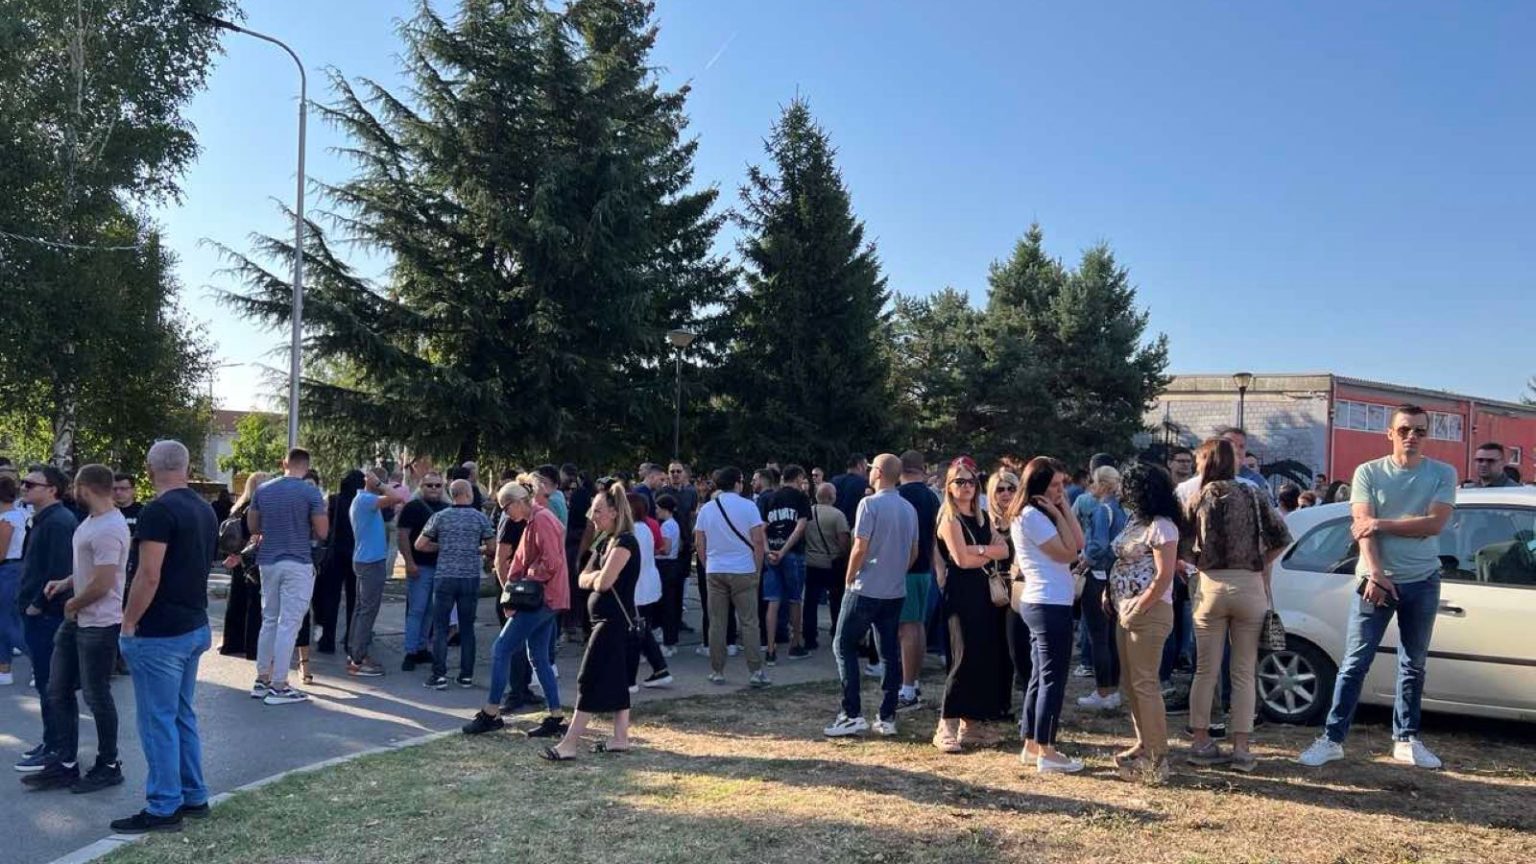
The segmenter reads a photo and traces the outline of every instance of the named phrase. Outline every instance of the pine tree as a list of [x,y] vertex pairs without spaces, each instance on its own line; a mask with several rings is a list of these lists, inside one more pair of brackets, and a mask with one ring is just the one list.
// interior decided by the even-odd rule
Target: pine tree
[[[337,103],[321,111],[349,135],[356,172],[349,181],[324,188],[336,206],[328,218],[335,237],[388,254],[393,266],[382,286],[363,279],[333,251],[333,237],[313,225],[307,241],[306,353],[342,372],[327,381],[304,381],[305,416],[345,440],[407,441],[417,451],[464,459],[487,455],[602,459],[636,440],[658,446],[670,437],[671,369],[664,334],[683,326],[701,333],[702,352],[718,341],[713,320],[703,311],[722,300],[733,274],[710,249],[723,218],[713,213],[714,190],[692,191],[694,142],[684,138],[686,92],[660,89],[647,58],[655,39],[650,4],[619,0],[577,0],[558,12],[536,1],[465,0],[450,24],[425,1],[402,31],[412,99],[400,98],[370,80],[355,85],[333,74]],[[249,290],[229,298],[238,310],[271,324],[286,324],[292,288],[254,259],[230,253]],[[257,251],[278,262],[292,252],[288,243],[267,237]]]
[[745,263],[745,288],[731,304],[733,331],[729,356],[715,390],[723,394],[720,456],[797,458],[837,465],[846,454],[883,444],[895,421],[886,340],[888,292],[873,243],[867,241],[835,161],[836,153],[826,132],[814,120],[806,101],[798,98],[785,108],[765,144],[771,167],[752,167],[741,193],[742,209],[737,218],[746,235],[738,246]]

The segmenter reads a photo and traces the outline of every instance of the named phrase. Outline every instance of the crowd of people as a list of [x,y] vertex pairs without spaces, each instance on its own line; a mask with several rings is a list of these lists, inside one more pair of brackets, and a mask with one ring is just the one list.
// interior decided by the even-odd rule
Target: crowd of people
[[[232,574],[220,651],[254,661],[251,696],[269,707],[304,703],[311,653],[345,651],[348,676],[384,676],[374,625],[398,557],[405,579],[404,673],[428,665],[427,688],[476,687],[475,619],[487,568],[500,591],[486,698],[462,731],[476,735],[505,728],[504,715],[543,704],[544,716],[527,735],[553,741],[540,752],[550,762],[577,759],[593,715],[613,715],[612,735],[586,749],[601,753],[628,750],[631,696],[641,688],[671,685],[689,587],[696,584],[709,682],[726,684],[732,658],[743,655],[750,688],[770,687],[772,668],[820,650],[822,601],[843,695],[825,736],[896,735],[899,715],[925,705],[922,676],[926,654],[944,658],[932,745],[949,754],[997,742],[996,723],[1017,721],[1023,762],[1041,774],[1080,772],[1084,763],[1061,747],[1068,679],[1076,673],[1095,679],[1077,707],[1130,715],[1128,746],[1113,757],[1122,777],[1158,782],[1171,773],[1168,714],[1188,710],[1188,764],[1254,771],[1258,656],[1285,637],[1271,600],[1270,568],[1291,541],[1284,514],[1320,498],[1349,501],[1359,548],[1359,593],[1325,731],[1297,760],[1312,767],[1340,758],[1365,674],[1394,615],[1400,630],[1393,758],[1428,769],[1441,763],[1417,735],[1425,664],[1439,590],[1437,536],[1452,511],[1456,470],[1423,455],[1428,416],[1409,404],[1392,414],[1392,455],[1360,465],[1349,483],[1272,489],[1249,459],[1246,432],[1228,428],[1193,450],[1171,449],[1164,465],[1097,455],[1082,472],[1044,455],[984,471],[965,455],[930,468],[921,452],[850,458],[841,474],[770,463],[747,476],[730,466],[697,480],[681,461],[590,481],[573,465],[506,471],[494,493],[479,485],[477,465],[350,471],[328,498],[305,450],[292,449],[275,472],[250,475],[238,500],[209,503],[188,486],[188,450],[175,441],[156,442],[147,459],[154,499],[137,503],[134,476],[89,464],[70,478],[50,465],[0,470],[0,683],[11,684],[10,657],[26,652],[43,706],[43,738],[16,766],[28,787],[89,792],[123,782],[110,677],[120,661],[132,676],[148,785],[146,809],[112,824],[115,831],[170,830],[208,812],[194,699],[199,658],[212,645],[206,605],[211,561],[222,561]],[[83,774],[79,758],[77,689],[97,724],[97,759]],[[563,645],[582,650],[568,717],[554,658]],[[1501,447],[1480,447],[1478,485],[1502,485]],[[1194,672],[1187,696],[1171,706],[1173,672]],[[862,678],[879,678],[880,704],[865,714]]]

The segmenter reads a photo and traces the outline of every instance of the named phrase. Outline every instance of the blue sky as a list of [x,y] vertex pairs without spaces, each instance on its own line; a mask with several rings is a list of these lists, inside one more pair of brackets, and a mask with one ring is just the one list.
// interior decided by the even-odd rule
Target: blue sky
[[[800,92],[833,137],[847,183],[895,291],[923,295],[950,284],[982,299],[988,263],[1006,254],[1031,221],[1041,222],[1052,253],[1073,261],[1084,247],[1105,240],[1130,270],[1154,329],[1169,334],[1172,372],[1325,371],[1505,399],[1518,399],[1536,368],[1536,289],[1535,64],[1522,40],[1536,29],[1536,6],[1519,3],[1073,3],[977,2],[952,4],[805,0],[661,0],[656,61],[670,85],[692,80],[691,130],[700,140],[697,181],[720,187],[729,204],[780,107]],[[208,324],[223,361],[249,364],[219,370],[215,392],[224,408],[256,407],[266,390],[257,367],[284,336],[260,332],[211,300],[210,287],[230,287],[204,237],[244,248],[250,231],[288,232],[270,199],[293,197],[296,73],[280,50],[245,36],[231,36],[207,89],[189,109],[204,151],[185,179],[185,201],[158,213],[178,254],[187,309]],[[313,97],[324,97],[323,67],[400,84],[394,21],[413,7],[399,0],[249,0],[247,25],[287,39],[307,62]],[[344,177],[347,166],[327,150],[342,142],[330,128],[311,122],[308,174],[328,181]]]

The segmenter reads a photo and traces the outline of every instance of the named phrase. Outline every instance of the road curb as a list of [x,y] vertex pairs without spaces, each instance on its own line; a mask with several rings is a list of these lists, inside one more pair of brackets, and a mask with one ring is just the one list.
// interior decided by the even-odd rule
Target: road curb
[[[292,775],[309,773],[349,762],[361,758],[422,745],[443,738],[461,734],[456,730],[445,730],[386,744],[328,759],[280,772],[242,785],[234,789],[211,796],[208,803],[213,807],[217,807],[240,793],[250,792],[272,784]],[[99,859],[122,847],[135,843],[147,835],[127,835],[115,834],[96,841],[53,860],[50,864],[85,864]]]

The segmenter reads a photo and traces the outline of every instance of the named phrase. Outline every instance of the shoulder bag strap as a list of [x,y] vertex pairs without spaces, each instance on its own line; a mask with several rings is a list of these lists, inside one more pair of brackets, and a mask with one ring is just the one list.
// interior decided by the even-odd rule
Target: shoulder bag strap
[[749,552],[753,551],[753,545],[736,527],[728,515],[721,499],[716,498],[715,501],[722,517],[730,529],[747,548]]
[[834,551],[824,534],[816,508],[825,505],[812,505],[812,521],[816,528],[817,533],[825,549],[829,555],[833,555]]

